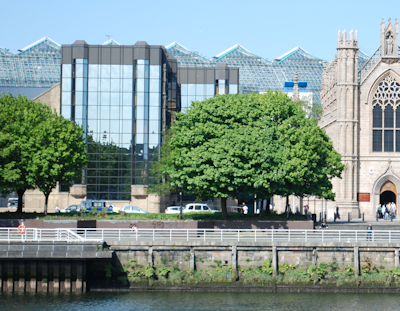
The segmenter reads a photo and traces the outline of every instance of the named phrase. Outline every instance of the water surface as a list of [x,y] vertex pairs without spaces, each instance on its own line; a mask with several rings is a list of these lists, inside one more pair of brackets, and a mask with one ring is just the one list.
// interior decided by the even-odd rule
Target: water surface
[[90,292],[82,294],[68,294],[62,293],[58,294],[4,293],[0,294],[0,310],[16,310],[20,311],[29,310],[51,311],[76,310],[84,311],[89,310],[101,311],[106,310],[138,310],[142,311],[159,310],[175,311],[180,310],[201,310],[242,311],[249,310],[253,311],[262,310],[342,310],[400,310],[400,295],[392,294],[341,294],[325,293],[321,294],[309,293],[188,293],[139,292]]

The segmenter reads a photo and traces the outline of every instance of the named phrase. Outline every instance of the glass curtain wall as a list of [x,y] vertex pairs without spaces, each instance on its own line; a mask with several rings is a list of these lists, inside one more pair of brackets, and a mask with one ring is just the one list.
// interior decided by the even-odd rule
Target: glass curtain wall
[[148,134],[149,126],[149,60],[135,60],[135,108],[136,112],[135,116],[136,120],[135,144],[135,179],[134,184],[147,184],[148,174],[148,164],[149,156],[148,152],[149,146],[149,138]]
[[132,124],[133,114],[132,108],[133,104],[133,65],[104,65],[90,64],[88,75],[88,148],[89,162],[87,168],[87,199],[130,200],[132,177],[132,144],[133,128]]
[[181,84],[181,111],[185,111],[183,110],[191,107],[192,101],[202,101],[215,96],[215,88],[214,84]]

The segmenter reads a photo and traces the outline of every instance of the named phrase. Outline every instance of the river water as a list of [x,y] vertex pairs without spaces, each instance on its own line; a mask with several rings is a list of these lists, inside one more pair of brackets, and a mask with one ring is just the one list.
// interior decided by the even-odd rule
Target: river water
[[120,311],[129,310],[138,310],[142,311],[163,310],[173,311],[178,310],[201,310],[242,311],[249,310],[253,311],[262,310],[316,310],[320,311],[327,310],[400,310],[400,295],[392,294],[345,294],[285,293],[198,293],[130,292],[88,292],[83,294],[32,294],[4,293],[0,294],[0,310],[16,310],[20,311],[31,310],[48,311],[77,310],[81,311],[90,310],[116,310]]

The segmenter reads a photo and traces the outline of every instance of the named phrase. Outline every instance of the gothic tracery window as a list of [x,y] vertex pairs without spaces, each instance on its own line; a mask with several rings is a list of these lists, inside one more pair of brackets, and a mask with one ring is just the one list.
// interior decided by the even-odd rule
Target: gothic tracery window
[[373,120],[372,151],[375,152],[394,152],[392,151],[400,152],[400,83],[395,80],[392,76],[388,75],[382,81],[379,85],[373,97]]

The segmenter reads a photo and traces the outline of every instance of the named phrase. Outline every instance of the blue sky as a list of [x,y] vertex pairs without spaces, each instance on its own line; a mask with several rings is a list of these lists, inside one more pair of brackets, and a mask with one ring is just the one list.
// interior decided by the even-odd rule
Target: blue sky
[[400,18],[400,1],[392,1],[387,5],[374,1],[317,1],[305,0],[293,1],[289,0],[261,1],[248,0],[212,1],[171,0],[167,1],[152,0],[140,1],[116,0],[108,1],[76,0],[60,1],[22,0],[16,1],[0,0],[2,15],[2,29],[0,37],[0,47],[7,48],[14,52],[46,36],[61,44],[70,44],[79,39],[83,39],[90,44],[100,44],[107,40],[106,35],[112,35],[113,39],[122,44],[132,45],[136,42],[144,40],[151,44],[167,45],[175,40],[189,49],[209,58],[238,43],[254,53],[268,59],[273,59],[296,47],[300,46],[310,53],[323,59],[331,60],[336,53],[337,30],[359,30],[359,46],[370,55],[379,47],[380,19]]

